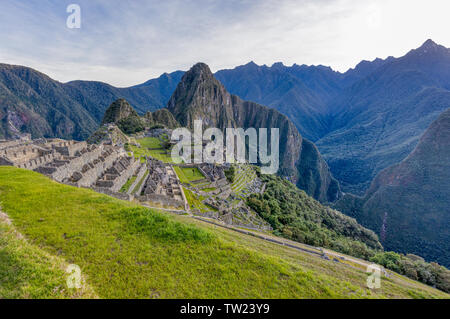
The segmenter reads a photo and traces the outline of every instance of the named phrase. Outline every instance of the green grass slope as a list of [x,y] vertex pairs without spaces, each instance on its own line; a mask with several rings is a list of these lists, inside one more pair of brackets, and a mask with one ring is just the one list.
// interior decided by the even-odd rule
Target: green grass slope
[[[17,258],[6,261],[2,257],[0,261],[1,272],[6,268],[15,277],[22,263],[35,261],[35,265],[21,276],[24,285],[30,285],[29,292],[41,289],[41,293],[28,295],[14,292],[16,284],[11,280],[1,285],[0,298],[15,297],[54,297],[53,288],[56,282],[61,283],[61,271],[46,262],[54,258],[79,265],[87,283],[100,298],[293,298],[432,297],[448,298],[446,294],[412,281],[406,281],[396,278],[383,279],[381,288],[377,290],[366,289],[366,274],[362,271],[318,258],[248,236],[221,229],[181,216],[174,217],[153,211],[88,190],[59,184],[35,172],[8,167],[0,167],[0,198],[2,209],[10,218],[14,227],[28,239],[25,243],[4,247],[4,243],[9,241],[8,233],[2,230],[0,234],[0,256],[16,254]],[[54,257],[26,258],[29,254],[19,252],[30,244],[38,255]],[[40,274],[42,268],[47,269],[45,280],[32,280]]]
[[69,264],[61,258],[53,256],[28,242],[21,234],[16,231],[9,221],[4,219],[0,215],[0,299],[5,298],[9,299],[26,298],[93,298],[97,297],[92,288],[83,283],[81,289],[68,289],[66,284],[67,274],[65,272]]

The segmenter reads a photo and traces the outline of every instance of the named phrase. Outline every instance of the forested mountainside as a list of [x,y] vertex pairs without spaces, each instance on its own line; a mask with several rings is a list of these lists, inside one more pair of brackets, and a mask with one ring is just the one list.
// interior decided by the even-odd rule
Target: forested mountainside
[[71,138],[79,140],[85,139],[96,130],[106,109],[111,103],[119,98],[126,98],[140,114],[164,107],[167,100],[184,72],[176,72],[169,74],[164,74],[160,77],[137,86],[126,88],[117,88],[105,83],[90,81],[77,81],[62,83],[54,80],[42,73],[27,67],[4,64],[0,64],[0,137],[14,137],[24,133],[31,133],[33,137],[52,137]]
[[429,40],[421,47],[398,59],[394,59],[378,68],[368,76],[355,83],[329,104],[331,132],[316,142],[318,147],[330,166],[334,176],[340,181],[344,191],[361,194],[367,189],[375,175],[383,169],[404,159],[414,148],[427,127],[446,109],[450,106],[450,50]]
[[429,127],[412,153],[403,161],[385,169],[377,175],[364,198],[347,195],[335,205],[336,208],[357,219],[359,223],[377,232],[383,245],[387,249],[400,252],[417,254],[429,261],[436,261],[445,266],[450,266],[450,173],[450,109],[446,109]]

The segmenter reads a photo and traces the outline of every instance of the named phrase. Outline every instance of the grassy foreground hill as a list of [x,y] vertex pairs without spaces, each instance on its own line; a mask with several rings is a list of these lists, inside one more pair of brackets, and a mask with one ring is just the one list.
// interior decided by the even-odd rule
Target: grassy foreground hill
[[[413,281],[400,277],[382,278],[381,289],[369,290],[366,286],[366,274],[361,270],[318,258],[295,250],[197,221],[187,216],[170,216],[84,189],[59,184],[35,172],[9,167],[0,167],[0,200],[3,217],[0,221],[0,298],[18,297],[27,298],[65,298],[88,297],[113,298],[369,298],[405,298],[412,297],[433,298],[448,298],[447,294]],[[80,266],[84,280],[82,291],[66,290],[64,268],[68,263]]]

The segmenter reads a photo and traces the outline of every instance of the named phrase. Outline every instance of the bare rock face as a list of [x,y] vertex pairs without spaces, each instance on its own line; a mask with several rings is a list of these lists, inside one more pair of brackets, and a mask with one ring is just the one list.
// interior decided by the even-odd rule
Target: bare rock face
[[446,109],[430,126],[421,138],[417,146],[409,156],[401,162],[385,169],[376,176],[365,196],[361,198],[346,195],[335,207],[356,218],[364,226],[372,229],[379,234],[383,245],[386,249],[407,253],[419,254],[429,261],[436,261],[445,266],[450,266],[450,164],[450,109]]
[[234,95],[230,94],[214,76],[207,65],[203,63],[198,63],[185,73],[182,79],[168,103],[168,109],[181,125],[192,129],[194,120],[202,120],[204,127],[217,127],[223,130],[228,127],[252,128],[280,128],[280,165],[279,174],[295,183],[317,199],[324,202],[335,201],[340,195],[338,183],[331,177],[328,167],[315,146],[310,148],[312,143],[302,138],[295,126],[287,117],[275,110],[253,102],[245,101]]
[[185,73],[168,103],[168,108],[182,126],[192,129],[194,120],[202,119],[205,126],[212,127],[224,128],[229,127],[237,127],[234,118],[231,96],[217,79],[215,79],[208,66],[202,63],[198,63]]

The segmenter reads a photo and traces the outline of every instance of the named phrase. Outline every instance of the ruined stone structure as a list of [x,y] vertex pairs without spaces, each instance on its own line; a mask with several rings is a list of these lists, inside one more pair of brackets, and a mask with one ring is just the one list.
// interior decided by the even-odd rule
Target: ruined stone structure
[[163,205],[178,207],[183,207],[188,210],[186,199],[180,182],[172,167],[168,164],[166,164],[156,159],[148,158],[147,163],[149,171],[149,174],[145,182],[140,195],[141,195],[138,199],[142,201],[146,201],[157,202]]
[[[109,143],[97,145],[84,142],[68,141],[58,139],[40,140],[22,139],[10,141],[0,141],[0,165],[6,165],[33,170],[48,176],[56,181],[79,187],[84,187],[122,199],[131,200],[135,198],[147,202],[155,202],[165,205],[189,209],[183,190],[176,174],[170,165],[151,158],[147,158],[147,164],[129,156],[123,147]],[[129,179],[131,184],[126,191],[121,189]]]
[[205,163],[204,164],[198,165],[198,168],[203,175],[209,180],[212,182],[224,179],[226,178],[225,175],[222,165],[218,165]]
[[6,142],[0,143],[0,165],[4,165],[15,166],[20,168],[33,169],[46,163],[47,163],[60,156],[60,154],[55,152],[52,148],[34,144],[29,141],[22,141],[18,141]]
[[84,187],[90,187],[97,183],[101,184],[102,179],[109,179],[112,183],[102,186],[113,192],[117,191],[135,171],[139,165],[134,159],[126,158],[126,153],[122,148],[109,145],[89,145],[85,142],[67,141],[59,139],[53,139],[45,140],[41,139],[36,141],[26,140],[19,140],[0,142],[0,165],[7,165],[34,170],[46,175],[59,182],[68,183],[72,185]]
[[97,180],[96,185],[98,187],[102,187],[107,188],[114,192],[118,192],[121,188],[127,181],[136,171],[140,166],[140,162],[136,160],[132,157],[128,157],[124,156],[119,158],[114,162],[112,166],[108,168],[102,173],[101,177]]

